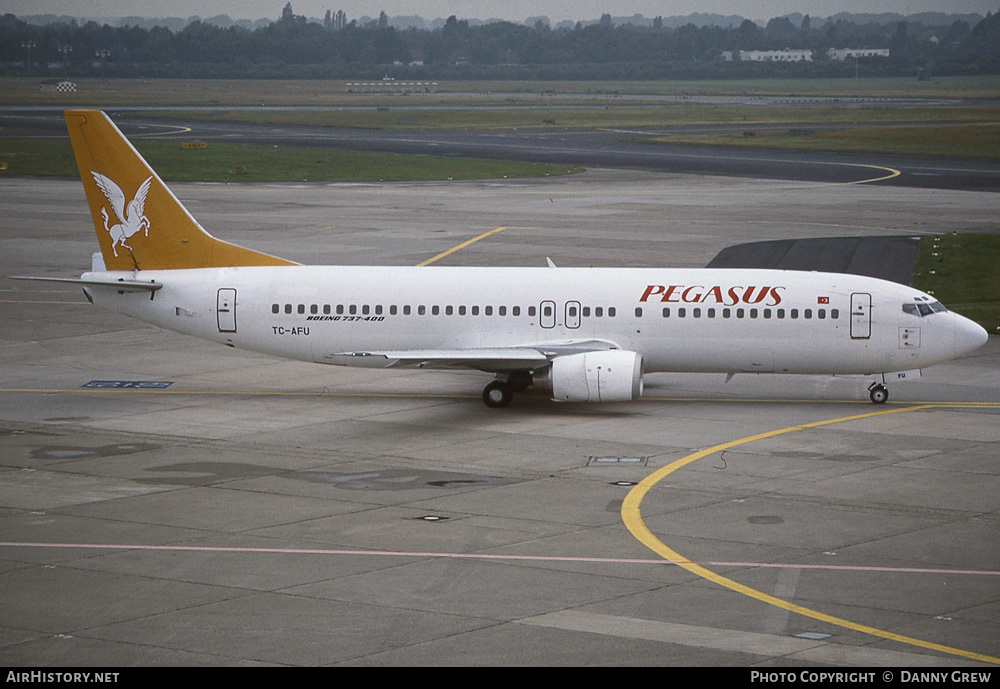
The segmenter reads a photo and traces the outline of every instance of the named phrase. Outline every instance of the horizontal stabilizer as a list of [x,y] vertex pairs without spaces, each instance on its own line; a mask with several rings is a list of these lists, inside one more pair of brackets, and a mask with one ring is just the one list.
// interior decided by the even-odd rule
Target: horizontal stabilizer
[[144,291],[151,292],[161,289],[163,284],[152,281],[146,281],[119,279],[115,280],[109,279],[105,280],[73,278],[61,278],[18,276],[10,276],[10,279],[17,280],[50,282],[74,284],[82,286],[93,286],[114,288],[123,292],[139,292]]

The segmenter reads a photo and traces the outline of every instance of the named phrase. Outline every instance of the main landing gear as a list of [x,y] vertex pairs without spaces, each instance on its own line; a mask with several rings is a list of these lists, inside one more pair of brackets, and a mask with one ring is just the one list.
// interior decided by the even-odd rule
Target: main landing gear
[[507,407],[513,399],[513,391],[511,387],[507,382],[497,380],[488,384],[483,391],[483,400],[488,407],[495,408]]
[[887,388],[884,383],[874,382],[868,387],[870,399],[873,404],[883,404],[888,400],[889,396]]
[[488,407],[499,408],[508,406],[512,400],[515,392],[522,392],[533,384],[532,372],[524,371],[515,371],[508,375],[505,380],[499,378],[486,386],[483,391],[483,400]]

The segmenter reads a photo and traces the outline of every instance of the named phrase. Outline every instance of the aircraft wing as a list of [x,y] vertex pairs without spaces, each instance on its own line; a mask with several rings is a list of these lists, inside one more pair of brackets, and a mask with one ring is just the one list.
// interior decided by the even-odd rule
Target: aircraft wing
[[546,366],[555,358],[562,355],[619,348],[616,344],[599,340],[568,340],[564,341],[537,343],[513,347],[418,350],[373,350],[335,353],[323,356],[324,363],[375,368],[432,368],[437,369],[462,368],[494,373],[540,369]]
[[458,368],[474,369],[486,372],[501,372],[521,370],[531,370],[545,366],[549,363],[550,359],[545,353],[533,348],[512,347],[508,348],[479,348],[444,350],[391,350],[346,352],[327,355],[323,357],[324,363],[377,368],[433,368],[437,369]]

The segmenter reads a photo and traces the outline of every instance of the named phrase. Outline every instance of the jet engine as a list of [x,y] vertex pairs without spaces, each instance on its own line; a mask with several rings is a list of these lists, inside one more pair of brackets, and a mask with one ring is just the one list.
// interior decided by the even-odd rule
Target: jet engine
[[607,350],[560,356],[554,359],[545,373],[535,373],[532,378],[536,388],[551,390],[553,401],[629,401],[638,398],[642,392],[642,356],[636,352],[621,350]]

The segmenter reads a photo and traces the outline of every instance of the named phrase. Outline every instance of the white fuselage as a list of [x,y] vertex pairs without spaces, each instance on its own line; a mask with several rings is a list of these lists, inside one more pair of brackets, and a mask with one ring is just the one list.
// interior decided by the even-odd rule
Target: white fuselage
[[[155,293],[117,291],[106,287],[86,288],[95,303],[167,329],[245,349],[299,360],[365,366],[386,365],[385,359],[344,356],[350,353],[386,350],[446,350],[549,346],[595,341],[641,354],[645,372],[707,372],[876,373],[916,369],[963,355],[985,342],[983,328],[954,313],[922,307],[934,299],[912,288],[868,277],[810,272],[732,269],[351,267],[285,266],[142,271],[141,277],[164,285]],[[84,278],[135,279],[139,272],[88,273]]]

